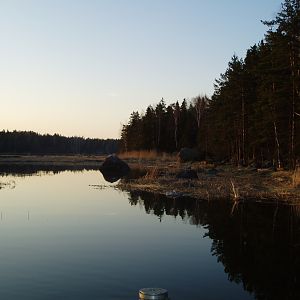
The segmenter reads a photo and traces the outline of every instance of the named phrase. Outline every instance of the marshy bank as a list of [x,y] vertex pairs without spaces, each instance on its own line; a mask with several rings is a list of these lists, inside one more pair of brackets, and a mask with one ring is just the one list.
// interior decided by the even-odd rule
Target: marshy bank
[[[131,167],[131,172],[117,184],[121,190],[140,191],[146,191],[158,194],[168,195],[170,197],[176,198],[180,196],[187,196],[204,200],[224,199],[260,201],[286,201],[292,203],[300,203],[300,170],[299,168],[294,171],[275,171],[271,169],[257,169],[249,167],[238,167],[228,164],[218,165],[205,162],[182,163],[178,162],[176,156],[168,155],[164,155],[158,156],[155,152],[139,153],[123,154],[119,156]],[[67,170],[72,170],[76,171],[85,170],[98,170],[107,156],[95,155],[0,155],[0,173],[5,174],[9,169],[9,173],[24,174],[34,174],[43,171],[59,172]],[[191,179],[183,177],[190,177],[196,173],[197,178]]]
[[[232,199],[236,201],[242,200],[261,201],[283,201],[291,203],[300,203],[300,170],[299,168],[294,171],[275,171],[271,169],[257,169],[249,167],[238,167],[229,164],[217,165],[204,162],[184,163],[179,163],[175,157],[164,157],[160,158],[156,157],[142,158],[124,157],[123,159],[127,162],[132,170],[130,174],[119,182],[118,187],[123,190],[138,191],[145,191],[154,193],[167,195],[175,198],[182,196],[187,196],[203,200]],[[193,178],[196,173],[197,178]]]

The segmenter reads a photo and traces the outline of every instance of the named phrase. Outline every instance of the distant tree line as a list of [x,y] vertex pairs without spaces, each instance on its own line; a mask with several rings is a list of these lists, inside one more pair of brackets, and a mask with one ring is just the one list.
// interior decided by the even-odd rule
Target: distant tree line
[[119,140],[113,139],[94,139],[79,137],[67,137],[56,134],[52,135],[47,134],[43,135],[30,131],[4,131],[0,131],[0,153],[3,154],[88,154],[108,154],[118,152]]
[[264,40],[248,49],[245,59],[239,59],[235,54],[229,63],[226,71],[215,81],[213,97],[198,96],[190,101],[185,100],[181,103],[177,102],[166,106],[164,99],[154,106],[149,106],[144,113],[132,112],[128,124],[123,125],[121,136],[122,147],[125,151],[136,150],[148,150],[153,149],[170,152],[178,151],[181,147],[197,147],[204,159],[208,157],[220,160],[230,160],[238,163],[247,164],[252,161],[271,161],[277,167],[294,167],[300,156],[300,0],[285,0],[280,11],[273,21],[262,21],[268,28]]

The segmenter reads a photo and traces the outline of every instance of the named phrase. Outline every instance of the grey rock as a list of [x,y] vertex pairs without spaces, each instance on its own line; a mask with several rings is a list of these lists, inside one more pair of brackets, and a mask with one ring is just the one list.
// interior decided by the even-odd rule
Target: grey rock
[[198,150],[190,148],[182,148],[178,154],[178,156],[181,162],[195,161],[199,159],[200,154],[199,154]]
[[103,175],[104,179],[109,182],[114,182],[123,177],[129,173],[130,169],[127,163],[124,162],[124,161],[117,157],[118,156],[114,154],[108,156],[100,167],[100,170]]
[[212,169],[208,169],[206,170],[206,174],[210,176],[216,176],[219,172],[217,169],[213,168]]
[[198,176],[196,171],[194,170],[184,170],[177,173],[176,178],[181,179],[198,179]]

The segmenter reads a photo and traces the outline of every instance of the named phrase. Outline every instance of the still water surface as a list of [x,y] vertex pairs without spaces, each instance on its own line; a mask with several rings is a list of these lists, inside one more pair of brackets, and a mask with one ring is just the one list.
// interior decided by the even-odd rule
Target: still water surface
[[100,172],[91,170],[79,172],[64,171],[56,173],[40,172],[31,176],[6,173],[0,177],[0,182],[9,183],[0,189],[0,299],[91,299],[122,300],[137,299],[139,288],[156,286],[168,289],[172,300],[195,299],[295,299],[299,296],[299,240],[299,210],[289,207],[259,205],[243,205],[232,212],[230,203],[201,202],[190,199],[169,199],[145,193],[140,194],[117,190],[114,185],[105,182]]

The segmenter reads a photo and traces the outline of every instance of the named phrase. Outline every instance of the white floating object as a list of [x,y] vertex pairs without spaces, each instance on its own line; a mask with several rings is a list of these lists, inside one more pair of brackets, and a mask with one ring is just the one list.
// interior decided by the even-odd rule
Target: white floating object
[[176,198],[184,196],[183,195],[183,194],[179,192],[177,192],[174,190],[172,191],[168,191],[165,193],[166,197],[172,198]]
[[152,300],[167,300],[168,298],[168,292],[166,289],[158,288],[144,288],[139,291],[139,299]]

